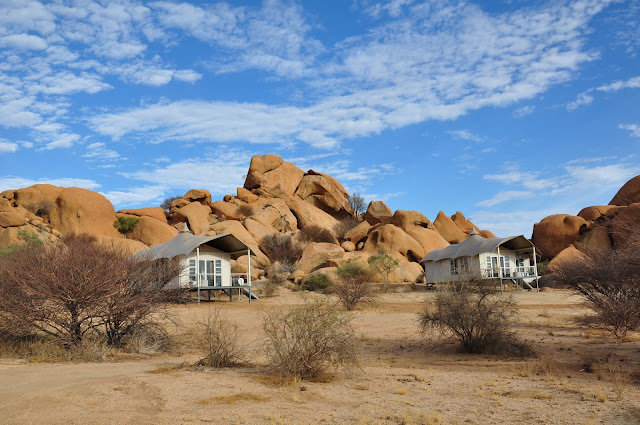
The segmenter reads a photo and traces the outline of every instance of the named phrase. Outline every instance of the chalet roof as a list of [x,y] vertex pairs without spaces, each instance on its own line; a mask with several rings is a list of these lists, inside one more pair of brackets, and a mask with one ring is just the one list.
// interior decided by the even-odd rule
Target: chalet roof
[[177,256],[186,255],[190,253],[199,246],[205,244],[227,253],[245,255],[250,248],[241,240],[230,234],[224,234],[212,236],[197,236],[193,235],[185,223],[178,235],[173,238],[164,244],[158,245],[140,252],[135,256],[147,257],[152,260],[164,258],[173,258]]
[[492,252],[499,246],[505,245],[506,248],[514,250],[524,249],[533,247],[532,243],[522,235],[499,238],[484,238],[476,232],[472,231],[467,239],[458,244],[451,245],[445,248],[432,251],[427,254],[420,262],[421,263],[428,261],[437,261],[445,259],[452,259],[469,256],[475,256],[481,253],[488,253]]

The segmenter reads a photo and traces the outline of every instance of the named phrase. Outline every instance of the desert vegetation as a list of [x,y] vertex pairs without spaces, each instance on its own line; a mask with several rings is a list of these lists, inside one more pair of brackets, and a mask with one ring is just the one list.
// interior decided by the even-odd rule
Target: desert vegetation
[[67,349],[78,347],[87,337],[103,339],[107,345],[117,347],[125,344],[127,339],[145,330],[152,329],[166,305],[167,297],[171,292],[161,290],[178,272],[178,266],[171,262],[154,264],[144,259],[134,259],[97,243],[94,237],[84,235],[64,238],[59,244],[41,244],[31,241],[0,257],[0,328],[5,335],[12,335],[16,338],[28,338],[34,335],[46,336]]
[[357,263],[347,263],[337,268],[338,281],[332,285],[332,290],[346,309],[350,311],[355,309],[361,305],[370,305],[375,304],[376,294],[376,290],[370,282],[372,274],[370,270]]

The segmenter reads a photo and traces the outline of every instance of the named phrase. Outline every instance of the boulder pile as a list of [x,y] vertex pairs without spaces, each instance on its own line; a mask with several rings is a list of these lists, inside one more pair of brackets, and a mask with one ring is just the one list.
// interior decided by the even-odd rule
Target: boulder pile
[[534,225],[532,241],[536,246],[544,260],[551,260],[550,267],[555,263],[561,262],[563,258],[569,258],[581,255],[590,255],[594,253],[611,250],[626,244],[630,237],[637,234],[640,228],[640,176],[636,176],[623,185],[608,205],[584,207],[576,216],[565,214],[557,214],[549,216]]
[[[459,212],[450,217],[441,211],[434,222],[419,212],[399,210],[394,212],[382,201],[372,201],[363,215],[355,213],[348,202],[349,192],[332,176],[311,170],[305,171],[275,155],[253,156],[243,188],[239,187],[234,195],[225,195],[222,200],[213,201],[209,192],[202,189],[193,189],[172,202],[168,212],[161,207],[115,210],[112,205],[103,195],[84,189],[59,187],[41,184],[22,189],[6,191],[0,195],[0,246],[17,242],[18,229],[27,229],[51,239],[74,233],[88,233],[113,246],[134,252],[166,242],[177,234],[185,222],[195,235],[213,235],[231,233],[250,247],[255,255],[252,259],[252,275],[259,277],[286,270],[290,280],[299,284],[306,276],[319,270],[332,274],[340,264],[353,261],[366,265],[369,257],[383,251],[400,262],[392,277],[397,281],[415,282],[422,279],[422,269],[418,262],[429,252],[464,240],[474,228],[485,237],[494,237],[491,232],[479,229]],[[117,217],[138,217],[136,228],[124,237],[112,226]],[[248,259],[244,256],[232,262],[232,269],[238,271],[247,267]],[[284,259],[274,245],[285,240],[290,251]]]

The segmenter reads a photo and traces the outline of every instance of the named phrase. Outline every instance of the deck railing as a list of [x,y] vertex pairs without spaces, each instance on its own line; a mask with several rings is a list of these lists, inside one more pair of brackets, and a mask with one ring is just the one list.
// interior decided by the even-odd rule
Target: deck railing
[[193,288],[204,287],[218,287],[222,288],[235,287],[251,287],[251,281],[248,273],[232,273],[224,275],[225,274],[214,274],[210,273],[208,274],[200,274],[196,279],[190,278],[190,283]]
[[486,268],[482,268],[481,271],[483,278],[514,278],[535,277],[537,276],[536,267],[532,266],[525,266],[523,267],[506,267]]

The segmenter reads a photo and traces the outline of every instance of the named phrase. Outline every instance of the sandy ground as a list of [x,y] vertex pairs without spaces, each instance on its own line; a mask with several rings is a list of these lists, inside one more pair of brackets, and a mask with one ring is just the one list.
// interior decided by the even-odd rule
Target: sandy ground
[[[532,344],[538,357],[523,360],[461,354],[454,344],[429,345],[418,332],[415,322],[422,303],[434,294],[422,292],[393,293],[384,295],[377,307],[353,313],[362,363],[362,369],[349,375],[339,374],[325,383],[304,381],[285,385],[278,384],[265,373],[264,359],[255,354],[252,366],[223,370],[179,370],[171,367],[198,359],[195,353],[170,356],[152,356],[131,361],[41,364],[14,359],[0,359],[0,424],[171,424],[194,423],[246,424],[257,423],[290,424],[325,423],[437,424],[635,424],[640,423],[640,340],[636,338],[620,344],[604,333],[586,331],[572,324],[571,318],[580,313],[579,299],[563,291],[548,291],[540,293],[520,292],[514,294],[522,310],[515,326],[521,336]],[[287,293],[278,297],[252,302],[225,302],[178,306],[174,309],[185,328],[204,315],[212,305],[220,306],[225,316],[239,323],[243,340],[254,350],[260,347],[262,335],[260,316],[265,309],[282,308],[302,302],[301,293]],[[597,373],[584,371],[585,360],[592,358],[604,362]]]

